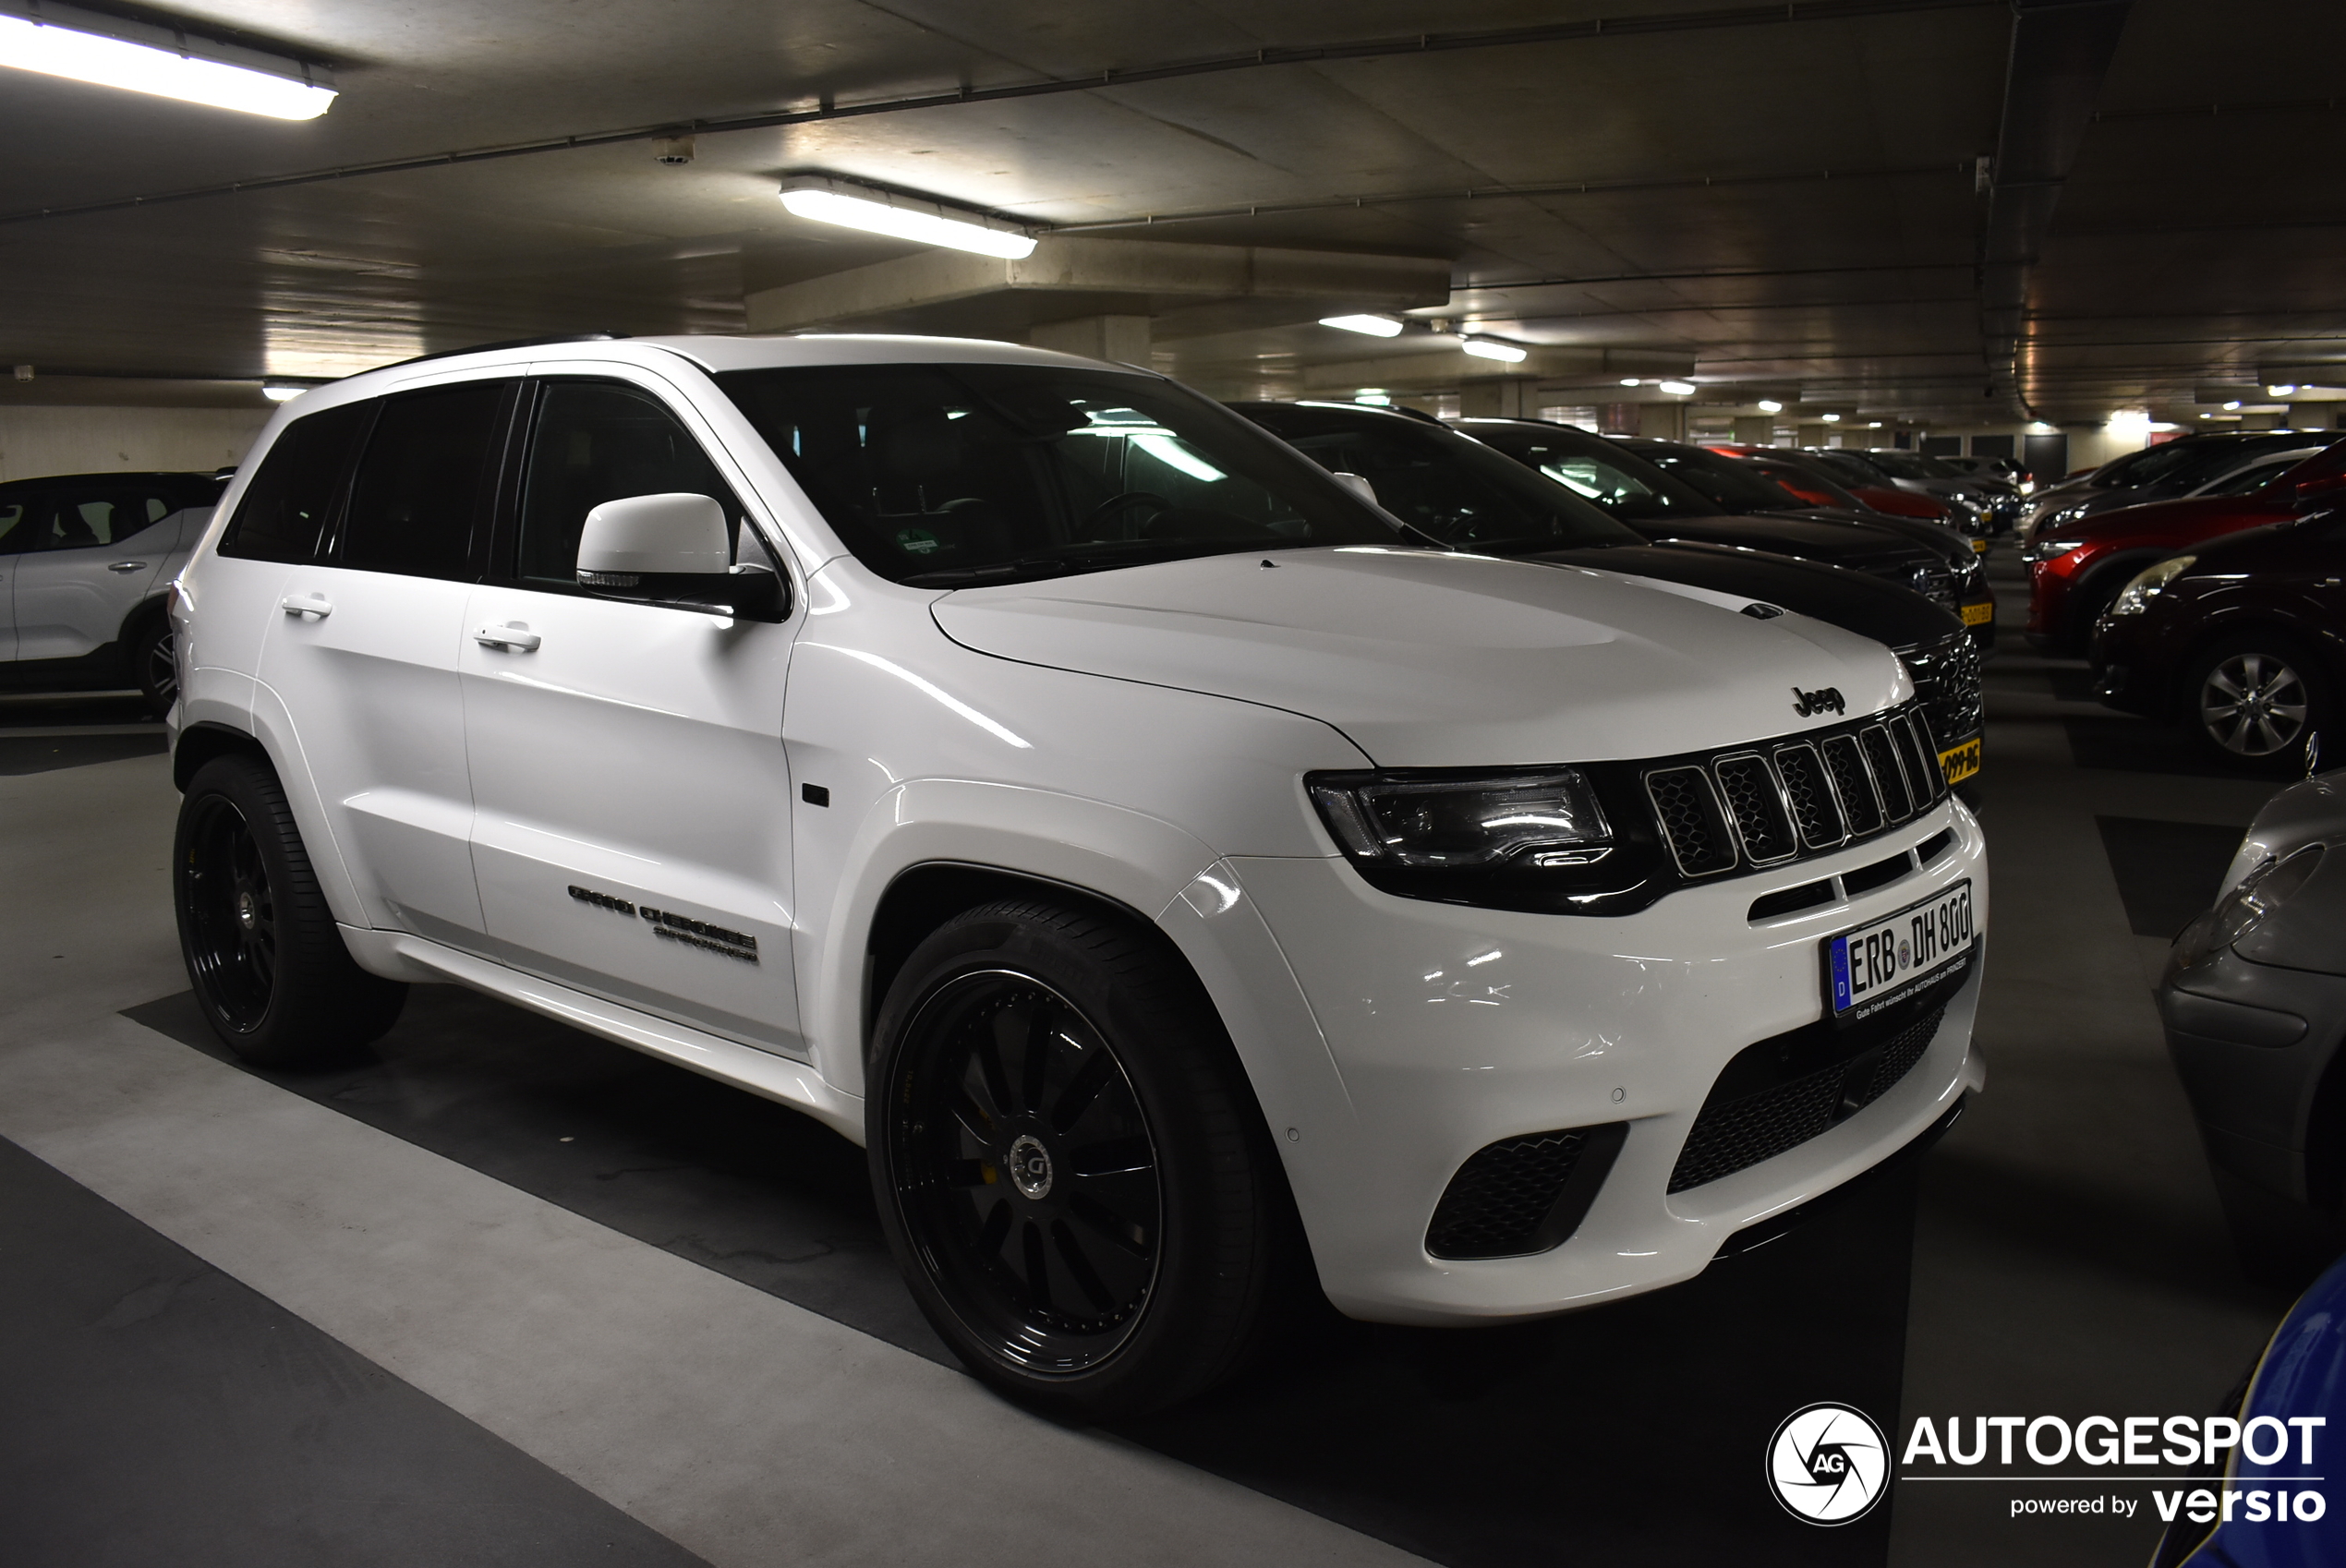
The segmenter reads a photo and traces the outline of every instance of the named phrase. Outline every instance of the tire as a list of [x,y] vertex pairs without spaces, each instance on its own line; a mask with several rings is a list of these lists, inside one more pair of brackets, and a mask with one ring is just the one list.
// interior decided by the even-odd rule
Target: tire
[[971,909],[920,943],[891,984],[876,1025],[876,1067],[866,1100],[868,1160],[883,1225],[908,1285],[931,1324],[976,1376],[1005,1395],[1056,1415],[1089,1420],[1134,1416],[1195,1396],[1232,1374],[1264,1341],[1299,1251],[1283,1176],[1240,1067],[1201,987],[1156,934],[1135,923],[1044,900],[1013,899]]
[[135,681],[152,712],[159,718],[168,713],[176,697],[175,638],[166,615],[153,615],[141,622],[129,640],[130,669]]
[[265,763],[247,754],[217,756],[197,771],[183,797],[175,843],[174,899],[185,961],[200,1005],[213,1031],[238,1057],[256,1066],[282,1068],[333,1061],[381,1036],[397,1020],[408,987],[366,972],[350,958],[320,888],[279,781]]
[[2331,725],[2333,713],[2326,673],[2292,640],[2272,633],[2252,632],[2219,640],[2201,652],[2189,665],[2178,704],[2183,719],[2206,752],[2231,766],[2267,774],[2289,773],[2303,765],[2308,737]]

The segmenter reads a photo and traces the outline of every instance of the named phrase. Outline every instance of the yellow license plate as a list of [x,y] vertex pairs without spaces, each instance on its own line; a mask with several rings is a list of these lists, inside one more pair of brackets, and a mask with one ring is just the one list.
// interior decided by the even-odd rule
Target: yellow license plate
[[1966,627],[1992,622],[1995,611],[1993,601],[1984,601],[1979,603],[1964,605],[1961,609],[1961,617]]
[[1941,752],[1939,756],[1947,783],[1951,786],[1968,778],[1981,770],[1983,742],[1975,740]]
[[1984,554],[1989,552],[1989,543],[1986,538],[1974,538],[1971,542],[1975,554]]

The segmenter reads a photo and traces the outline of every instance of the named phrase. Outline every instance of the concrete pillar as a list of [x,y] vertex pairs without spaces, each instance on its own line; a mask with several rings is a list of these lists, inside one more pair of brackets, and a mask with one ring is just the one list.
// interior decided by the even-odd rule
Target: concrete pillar
[[1736,416],[1733,422],[1733,434],[1735,441],[1741,444],[1765,446],[1772,443],[1774,432],[1774,417],[1765,414],[1748,416]]
[[1683,404],[1641,404],[1638,434],[1644,438],[1683,441],[1686,434],[1686,409]]
[[2289,405],[2289,425],[2292,429],[2330,431],[2338,414],[2344,405],[2335,403],[2301,403]]
[[1820,422],[1801,423],[1797,428],[1796,445],[1804,448],[1820,448],[1826,445],[1829,434],[1836,428]]
[[1535,382],[1529,377],[1476,378],[1461,381],[1459,389],[1459,411],[1465,416],[1508,417],[1535,417]]
[[1037,325],[1029,333],[1029,342],[1034,346],[1145,368],[1151,368],[1152,347],[1151,319],[1145,315],[1095,315]]

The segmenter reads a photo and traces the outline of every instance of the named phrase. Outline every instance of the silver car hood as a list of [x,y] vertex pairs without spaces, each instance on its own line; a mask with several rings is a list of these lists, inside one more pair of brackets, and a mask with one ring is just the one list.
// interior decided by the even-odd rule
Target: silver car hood
[[972,650],[1025,662],[1242,699],[1314,717],[1338,728],[1381,766],[1470,766],[1651,757],[1721,746],[1829,725],[1840,717],[1829,708],[1800,714],[1796,692],[1835,688],[1852,717],[1905,699],[1913,689],[1902,666],[1882,645],[1796,614],[1757,620],[1721,597],[1577,568],[1426,550],[1348,548],[1212,557],[942,596],[931,611],[945,634]]

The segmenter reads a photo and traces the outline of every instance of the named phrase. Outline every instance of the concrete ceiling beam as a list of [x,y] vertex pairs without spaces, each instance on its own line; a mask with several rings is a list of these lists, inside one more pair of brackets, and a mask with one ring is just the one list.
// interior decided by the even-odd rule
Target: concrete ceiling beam
[[[935,320],[940,308],[1010,295],[1066,296],[1065,316],[1134,314],[1169,318],[1155,332],[1161,338],[1201,305],[1249,301],[1266,320],[1309,320],[1329,309],[1395,311],[1444,305],[1450,294],[1450,263],[1444,259],[1046,235],[1024,260],[1010,260],[938,249],[748,294],[745,303],[750,332],[775,332],[895,322],[910,316]],[[1048,303],[1029,302],[1023,314],[1047,320]],[[972,309],[973,317],[992,317],[999,312]]]
[[[1690,375],[1694,369],[1694,351],[1563,345],[1528,345],[1528,358],[1505,371],[1509,378],[1561,382],[1602,392],[1608,378],[1622,399],[1634,401],[1633,393],[1648,390],[1618,387],[1618,378],[1631,375],[1646,378]],[[1445,388],[1493,377],[1493,362],[1473,358],[1456,349],[1388,355],[1331,364],[1306,366],[1301,373],[1306,391],[1353,390],[1362,386],[1408,387],[1437,386]]]

